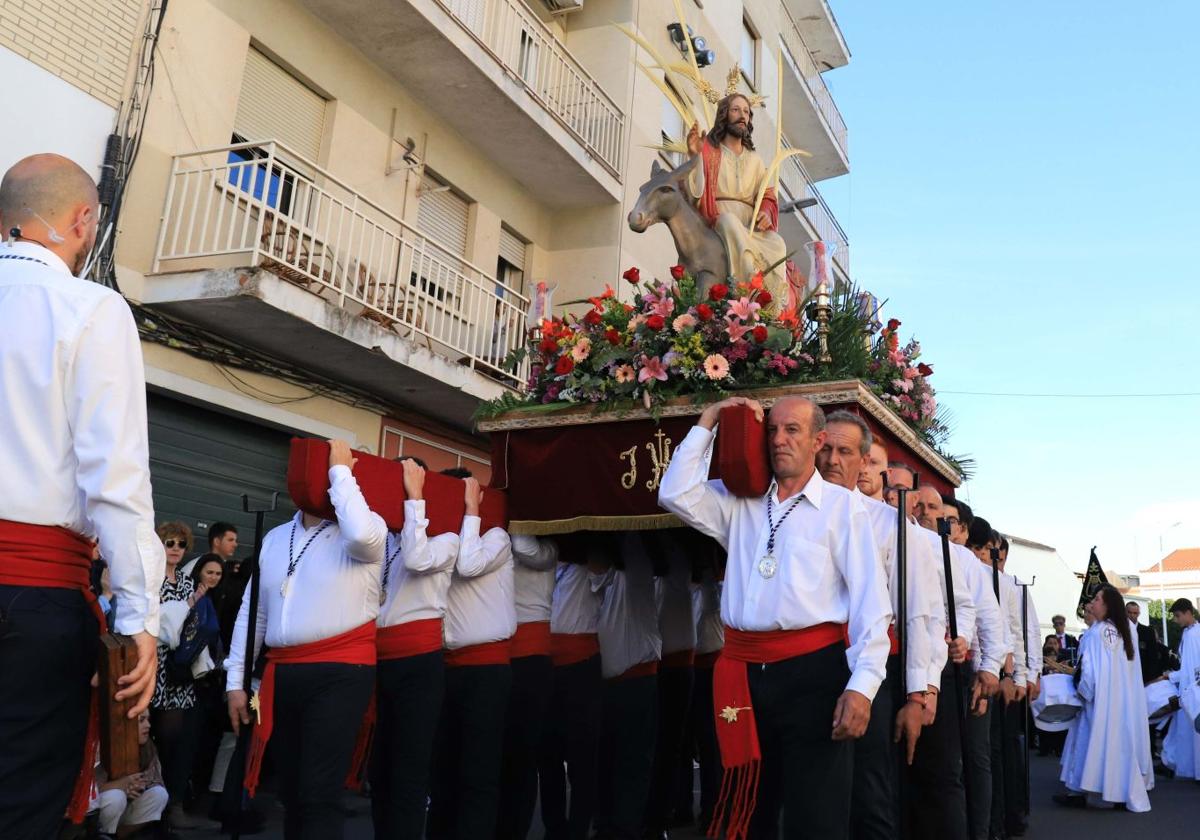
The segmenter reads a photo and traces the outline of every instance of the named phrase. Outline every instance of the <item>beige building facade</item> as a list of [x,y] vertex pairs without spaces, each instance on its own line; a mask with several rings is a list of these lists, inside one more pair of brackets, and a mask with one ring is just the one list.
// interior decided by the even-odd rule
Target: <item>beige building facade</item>
[[[136,149],[113,238],[115,281],[140,320],[151,401],[152,466],[159,518],[181,518],[201,530],[216,519],[250,520],[238,512],[242,492],[258,501],[282,486],[288,437],[295,435],[347,436],[360,448],[387,455],[418,454],[436,468],[462,464],[487,477],[489,446],[470,426],[476,405],[520,386],[526,373],[505,364],[541,306],[594,294],[632,265],[662,277],[677,257],[664,225],[634,234],[625,219],[653,165],[679,162],[655,148],[687,127],[636,64],[654,62],[613,24],[633,29],[671,60],[685,61],[667,29],[677,18],[671,0],[283,0],[63,1],[9,0],[0,11],[0,69],[28,80],[30,130],[0,142],[0,166],[39,149],[67,153],[100,176],[107,136],[140,124]],[[774,157],[779,121],[783,143],[812,154],[786,163],[780,173],[780,203],[809,199],[781,216],[781,233],[797,255],[814,238],[833,243],[835,273],[850,277],[846,237],[813,183],[849,172],[846,127],[821,74],[849,62],[849,51],[826,0],[680,0],[689,25],[717,56],[703,74],[720,90],[732,65],[741,66],[741,87],[768,97],[755,116],[755,142],[766,161]]]

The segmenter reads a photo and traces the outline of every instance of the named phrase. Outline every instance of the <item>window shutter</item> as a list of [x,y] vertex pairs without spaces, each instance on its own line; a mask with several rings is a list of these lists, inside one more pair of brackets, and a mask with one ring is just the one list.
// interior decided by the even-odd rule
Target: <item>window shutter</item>
[[469,203],[451,190],[442,189],[439,193],[430,191],[445,186],[428,175],[422,181],[422,194],[419,200],[417,225],[418,229],[457,256],[465,258],[467,249],[468,212]]
[[249,141],[278,140],[308,161],[316,163],[319,156],[324,125],[326,100],[257,50],[252,48],[248,51],[235,120],[235,133]]
[[499,256],[520,272],[525,271],[526,244],[514,234],[507,229],[502,227],[500,232],[499,247]]

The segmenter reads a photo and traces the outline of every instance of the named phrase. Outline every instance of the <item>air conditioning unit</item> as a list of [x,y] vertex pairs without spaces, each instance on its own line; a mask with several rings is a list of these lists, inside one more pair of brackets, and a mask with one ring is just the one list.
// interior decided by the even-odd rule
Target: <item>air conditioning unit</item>
[[564,14],[582,9],[584,0],[542,0],[552,14]]

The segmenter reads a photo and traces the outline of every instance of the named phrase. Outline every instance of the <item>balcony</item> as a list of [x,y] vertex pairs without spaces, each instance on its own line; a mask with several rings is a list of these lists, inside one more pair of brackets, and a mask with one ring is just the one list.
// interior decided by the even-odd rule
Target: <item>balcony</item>
[[152,269],[143,302],[217,334],[400,405],[408,405],[464,429],[476,404],[523,384],[528,370],[505,371],[502,361],[523,342],[530,299],[409,226],[328,173],[274,141],[238,144],[178,155],[173,160]]
[[339,34],[407,88],[414,97],[488,155],[505,172],[550,206],[585,205],[620,201],[625,114],[542,21],[519,0],[302,0],[303,4]]
[[809,46],[785,3],[781,33],[784,60],[792,72],[784,75],[783,130],[797,145],[812,154],[805,165],[812,179],[818,181],[844,174],[849,171],[847,132],[845,123],[813,57]]
[[[821,240],[834,246],[832,261],[835,272],[841,280],[849,282],[850,278],[849,244],[845,233],[797,157],[786,160],[780,170],[781,203],[806,198],[816,199],[816,204],[780,216],[780,229],[791,250],[798,250],[808,242]],[[804,261],[799,252],[798,257],[800,264],[804,266]]]
[[811,53],[818,66],[824,69],[831,69],[844,66],[850,62],[850,52],[835,16],[827,0],[782,0],[785,7],[804,39],[811,49]]

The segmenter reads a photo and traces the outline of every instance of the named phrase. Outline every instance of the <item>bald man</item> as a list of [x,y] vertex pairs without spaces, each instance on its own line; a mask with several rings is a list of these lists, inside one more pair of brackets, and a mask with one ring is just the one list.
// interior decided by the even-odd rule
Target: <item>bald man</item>
[[114,631],[134,638],[139,662],[114,696],[131,701],[130,719],[146,708],[154,689],[159,595],[165,563],[162,545],[155,535],[149,472],[144,372],[137,331],[126,302],[115,291],[71,276],[81,270],[96,238],[98,205],[95,183],[77,164],[56,155],[38,155],[18,161],[0,181],[0,320],[0,541],[0,814],[0,838],[55,837],[64,812],[83,818],[93,764],[91,744],[85,744],[98,635],[104,620],[88,587],[93,540],[109,565],[114,601]]

